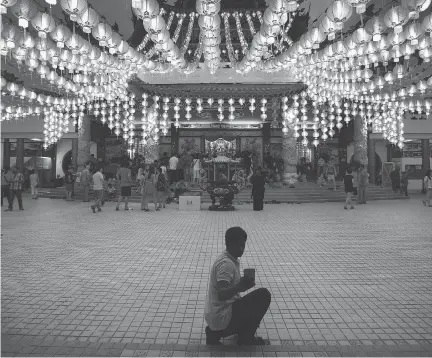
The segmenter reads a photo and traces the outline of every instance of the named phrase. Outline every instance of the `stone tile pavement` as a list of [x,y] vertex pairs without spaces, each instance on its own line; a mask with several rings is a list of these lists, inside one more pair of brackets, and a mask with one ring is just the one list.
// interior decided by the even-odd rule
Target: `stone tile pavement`
[[[132,204],[134,211],[115,212],[113,203],[108,203],[101,213],[93,214],[85,203],[43,199],[33,201],[26,199],[24,212],[2,213],[2,356],[269,356],[432,356],[432,213],[417,200],[372,202],[345,212],[340,203],[286,205],[266,205],[264,212],[254,212],[250,205],[241,205],[236,212],[180,212],[174,203],[160,212],[140,212],[138,204]],[[225,340],[223,347],[205,347],[203,311],[210,267],[214,259],[224,247],[224,231],[235,224],[244,227],[249,235],[245,253],[241,260],[242,268],[255,267],[257,271],[257,287],[266,287],[272,292],[272,304],[257,334],[271,338],[272,346],[260,348],[235,347],[232,340]]]

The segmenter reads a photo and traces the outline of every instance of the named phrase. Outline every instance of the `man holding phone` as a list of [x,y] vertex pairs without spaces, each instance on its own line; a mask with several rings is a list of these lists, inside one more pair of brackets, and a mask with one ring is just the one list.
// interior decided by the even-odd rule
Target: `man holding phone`
[[241,227],[233,227],[226,230],[225,239],[226,249],[216,260],[211,269],[209,286],[205,306],[205,319],[208,325],[206,329],[206,344],[211,345],[221,344],[220,339],[237,333],[239,345],[268,345],[269,341],[255,335],[257,328],[268,309],[271,301],[271,294],[266,288],[259,288],[242,297],[239,292],[244,292],[255,286],[255,269],[245,269],[245,275],[241,278],[240,271],[240,265],[238,258],[243,255],[248,234]]

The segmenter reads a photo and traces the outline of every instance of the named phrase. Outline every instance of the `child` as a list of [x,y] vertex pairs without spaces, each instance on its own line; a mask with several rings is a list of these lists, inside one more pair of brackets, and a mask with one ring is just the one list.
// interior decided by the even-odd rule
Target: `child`
[[350,209],[354,209],[354,207],[352,204],[352,197],[354,190],[354,186],[353,184],[354,178],[352,174],[352,169],[348,167],[347,171],[347,175],[345,175],[344,180],[344,186],[346,195],[346,199],[344,209],[346,210],[348,209],[348,205],[350,205]]

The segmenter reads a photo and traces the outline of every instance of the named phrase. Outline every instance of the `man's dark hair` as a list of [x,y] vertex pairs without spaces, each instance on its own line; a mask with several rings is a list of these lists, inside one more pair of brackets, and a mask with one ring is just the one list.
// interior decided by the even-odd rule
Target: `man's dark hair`
[[352,172],[352,168],[348,168],[347,171],[348,174],[351,174]]
[[236,243],[241,242],[246,242],[247,238],[247,233],[240,227],[231,227],[226,231],[225,236],[225,242],[226,246],[229,246]]

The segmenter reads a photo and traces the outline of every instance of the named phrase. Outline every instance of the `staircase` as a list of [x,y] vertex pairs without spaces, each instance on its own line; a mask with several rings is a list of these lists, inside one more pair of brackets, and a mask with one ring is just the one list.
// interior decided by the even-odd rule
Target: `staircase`
[[[297,183],[295,188],[288,188],[286,185],[280,188],[266,187],[264,203],[310,203],[333,202],[345,202],[345,197],[344,188],[338,185],[337,190],[330,190],[326,187],[322,188],[315,183],[310,182],[308,183]],[[366,194],[367,201],[377,200],[407,199],[407,197],[396,194],[388,187],[381,187],[373,185],[369,185]],[[41,188],[39,191],[39,196],[42,197],[56,199],[61,199],[65,197],[65,192],[63,188]],[[238,202],[247,203],[252,202],[251,195],[251,189],[245,188],[238,194],[234,200],[234,204]],[[132,188],[132,196],[129,202],[141,202],[140,194],[136,194],[136,188]],[[82,190],[78,184],[75,188],[75,200],[82,200],[83,196]],[[202,203],[211,203],[210,196],[207,192],[202,193]],[[202,191],[198,188],[192,188],[189,191]],[[90,198],[92,198],[92,191],[90,191]],[[353,201],[357,200],[354,196]]]

